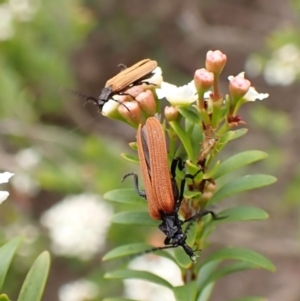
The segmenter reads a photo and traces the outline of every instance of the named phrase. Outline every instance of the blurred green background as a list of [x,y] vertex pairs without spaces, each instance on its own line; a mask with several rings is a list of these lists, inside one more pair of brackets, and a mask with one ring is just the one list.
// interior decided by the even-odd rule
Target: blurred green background
[[[106,191],[122,187],[132,187],[131,182],[120,184],[123,174],[138,168],[121,158],[120,153],[130,151],[127,143],[136,139],[134,130],[119,122],[115,122],[101,116],[93,104],[84,105],[83,101],[66,92],[69,88],[97,98],[107,79],[119,71],[117,65],[121,63],[129,65],[148,57],[157,61],[163,70],[164,80],[181,86],[191,80],[196,69],[204,67],[206,51],[219,49],[227,55],[228,62],[223,72],[221,86],[223,93],[227,92],[228,76],[246,70],[246,75],[259,92],[269,93],[270,97],[262,102],[245,105],[241,113],[249,129],[249,135],[228,146],[222,157],[247,149],[260,149],[269,153],[269,159],[246,172],[270,173],[278,177],[278,184],[227,201],[229,203],[255,204],[269,211],[271,218],[265,222],[258,222],[239,225],[225,225],[213,235],[212,246],[231,245],[249,247],[266,255],[276,264],[278,271],[274,275],[257,270],[240,274],[237,286],[237,276],[233,275],[221,280],[216,287],[213,300],[220,301],[248,294],[266,295],[272,301],[300,299],[299,276],[300,265],[299,240],[299,180],[300,176],[299,155],[300,150],[299,133],[300,104],[299,99],[300,49],[299,26],[300,0],[282,1],[253,0],[177,1],[101,0],[74,1],[68,0],[0,0],[0,169],[16,173],[8,187],[11,197],[0,206],[0,237],[2,242],[21,234],[24,240],[4,288],[13,301],[16,297],[25,274],[36,256],[44,249],[53,250],[51,272],[43,301],[65,301],[57,296],[63,285],[81,278],[92,280],[99,289],[94,300],[102,300],[104,296],[122,294],[122,283],[102,280],[102,274],[121,263],[101,263],[101,257],[106,251],[125,242],[141,242],[147,232],[153,238],[156,234],[147,229],[111,226],[106,234],[107,220],[112,211],[124,211],[125,205],[111,204],[100,209],[98,220],[103,221],[103,245],[98,246],[89,258],[55,251],[47,227],[59,227],[60,221],[53,219],[41,224],[46,211],[69,196],[77,197],[84,193],[95,198],[94,194],[99,196],[99,203],[108,205],[100,197]],[[69,215],[71,225],[86,224],[86,234],[78,240],[78,251],[91,231],[81,212],[74,221]],[[73,212],[70,204],[70,211],[66,210],[66,217]]]

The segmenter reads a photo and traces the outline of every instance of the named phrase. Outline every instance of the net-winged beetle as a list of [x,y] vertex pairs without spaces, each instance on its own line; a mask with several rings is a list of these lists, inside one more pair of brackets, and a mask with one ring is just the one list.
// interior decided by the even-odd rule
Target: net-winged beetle
[[112,99],[118,102],[117,100],[112,97],[115,95],[126,95],[125,91],[129,88],[133,86],[143,84],[141,83],[152,84],[145,81],[145,80],[150,78],[153,74],[154,69],[157,67],[157,62],[153,60],[148,59],[144,59],[129,67],[122,65],[123,70],[113,77],[106,82],[105,86],[102,90],[98,99],[90,97],[86,100],[91,100],[98,106],[101,112],[105,103],[110,99]]
[[182,163],[180,158],[174,159],[171,165],[171,173],[170,173],[168,164],[167,149],[164,132],[161,123],[154,117],[149,117],[144,126],[139,125],[137,135],[138,155],[145,187],[145,191],[139,190],[138,183],[138,176],[134,173],[130,173],[124,176],[123,180],[130,175],[134,176],[135,187],[139,195],[148,201],[149,211],[150,216],[154,219],[163,221],[158,227],[166,236],[164,246],[152,249],[151,251],[161,250],[181,246],[193,262],[196,257],[194,251],[186,242],[187,236],[186,232],[189,227],[183,230],[182,226],[187,223],[189,224],[210,213],[214,219],[219,219],[213,211],[204,209],[189,218],[185,220],[180,220],[178,212],[184,197],[184,190],[186,177],[193,179],[196,175],[186,175],[181,182],[180,189],[178,187],[175,178],[176,166],[183,168]]

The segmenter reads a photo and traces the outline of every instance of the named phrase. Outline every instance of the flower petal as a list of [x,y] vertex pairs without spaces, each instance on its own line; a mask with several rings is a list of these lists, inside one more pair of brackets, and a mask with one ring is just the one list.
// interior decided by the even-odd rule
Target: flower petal
[[269,97],[269,94],[267,93],[258,93],[255,89],[254,87],[250,87],[248,91],[244,96],[243,98],[247,100],[248,101],[255,101],[256,99],[261,100],[265,99],[265,98]]
[[3,183],[8,183],[9,179],[15,174],[8,172],[3,172],[5,173],[0,173],[0,184]]
[[0,191],[0,204],[8,198],[9,194],[7,191]]

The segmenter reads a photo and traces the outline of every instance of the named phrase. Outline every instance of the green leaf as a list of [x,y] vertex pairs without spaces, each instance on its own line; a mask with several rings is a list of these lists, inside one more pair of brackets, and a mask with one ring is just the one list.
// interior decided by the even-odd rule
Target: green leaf
[[250,151],[246,151],[235,155],[226,160],[226,161],[222,162],[214,175],[210,175],[215,179],[216,179],[224,175],[225,174],[237,169],[248,164],[267,158],[268,155],[264,152],[256,150],[252,150]]
[[21,240],[20,238],[17,238],[13,239],[4,245],[0,247],[0,289],[1,291],[6,275],[8,270],[11,263],[12,259]]
[[[132,256],[133,255],[141,255],[147,253],[145,252],[150,253],[150,251],[156,248],[147,244],[140,243],[137,243],[133,244],[129,244],[117,247],[105,254],[103,258],[101,260],[106,261],[119,258]],[[174,259],[171,254],[165,251],[161,250],[162,251],[155,251],[155,254],[161,256],[168,258],[174,261]]]
[[217,191],[209,201],[209,205],[216,203],[232,195],[249,190],[255,189],[258,188],[269,185],[277,181],[278,180],[274,177],[269,175],[263,175],[258,174],[254,175],[247,175],[233,180],[229,182],[224,185],[218,190]]
[[111,222],[118,224],[136,225],[149,226],[154,227],[158,227],[158,222],[154,220],[150,217],[148,212],[144,211],[129,211],[127,212],[121,212],[113,215],[111,219]]
[[139,161],[139,160],[137,156],[135,155],[125,153],[121,153],[121,157],[128,161],[133,163],[137,163],[138,165]]
[[185,284],[185,285],[174,287],[173,290],[176,300],[177,301],[194,301],[197,294],[197,289],[196,282],[194,281],[192,281]]
[[130,148],[136,151],[137,151],[138,147],[137,149],[137,142],[130,142],[129,144]]
[[6,294],[1,294],[0,297],[0,301],[10,301],[10,300]]
[[201,266],[198,272],[197,281],[197,287],[203,287],[206,282],[207,278],[211,274],[216,270],[221,263],[223,261],[219,260],[214,260],[216,261],[211,261]]
[[262,255],[258,253],[248,249],[236,248],[226,248],[219,250],[208,256],[203,263],[203,265],[211,261],[218,260],[239,260],[250,263],[257,266],[257,267],[265,269],[273,272],[275,271],[275,267],[271,261]]
[[194,156],[193,149],[189,135],[186,133],[179,123],[173,121],[168,123],[170,124],[170,125],[175,132],[178,136],[181,142],[184,147],[189,159],[193,160]]
[[256,207],[245,206],[241,206],[239,207],[235,207],[226,209],[219,213],[218,212],[218,216],[222,216],[226,217],[226,218],[218,220],[212,220],[213,223],[217,223],[232,222],[240,221],[259,220],[263,220],[268,218],[269,217],[268,213],[261,209]]
[[210,298],[212,294],[212,293],[215,283],[210,283],[209,285],[205,286],[205,287],[201,292],[200,290],[199,297],[198,296],[197,301],[208,301]]
[[264,297],[257,296],[254,296],[250,297],[245,297],[232,300],[234,301],[266,301],[268,300]]
[[193,109],[191,107],[185,108],[187,107],[183,107],[177,106],[177,108],[180,114],[186,119],[195,124],[199,124],[200,122],[200,117],[198,113]]
[[105,274],[104,277],[106,279],[137,279],[146,280],[153,283],[166,287],[170,289],[173,289],[173,287],[169,282],[162,278],[152,273],[146,271],[142,271],[127,269],[121,269],[123,270],[118,270],[111,272]]
[[246,270],[253,269],[257,268],[257,265],[254,265],[250,263],[244,262],[235,262],[226,266],[214,271],[210,274],[206,274],[206,278],[202,285],[199,289],[199,291],[201,291],[206,287],[204,286],[210,285],[210,283],[215,282],[219,279],[227,275]]
[[138,195],[136,191],[133,189],[116,189],[118,190],[113,190],[108,192],[103,195],[103,198],[109,201],[120,202],[118,203],[137,204],[142,204],[147,205],[147,201]]
[[248,129],[247,128],[243,128],[233,131],[229,131],[234,134],[230,135],[230,139],[228,140],[233,140],[241,137],[245,135],[248,131]]
[[21,291],[17,300],[18,301],[37,301],[41,300],[42,296],[45,286],[49,271],[50,265],[50,254],[46,251],[41,253],[32,266],[28,273],[22,286]]

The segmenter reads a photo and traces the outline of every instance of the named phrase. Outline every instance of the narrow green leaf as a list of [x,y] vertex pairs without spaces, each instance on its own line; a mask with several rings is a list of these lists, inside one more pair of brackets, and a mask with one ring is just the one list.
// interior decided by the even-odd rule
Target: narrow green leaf
[[121,269],[123,270],[118,270],[111,272],[105,274],[104,277],[106,279],[135,279],[146,280],[153,283],[166,287],[170,289],[173,289],[173,287],[169,282],[162,278],[152,273],[146,271],[142,271],[127,269]]
[[250,190],[266,186],[271,184],[277,181],[278,180],[274,177],[269,175],[265,175],[258,174],[254,175],[247,175],[233,180],[229,182],[224,185],[218,190],[217,191],[209,201],[209,205],[216,203],[232,195],[249,190]]
[[10,301],[10,300],[6,294],[1,294],[0,297],[0,301]]
[[213,167],[211,167],[208,171],[207,170],[203,176],[203,179],[209,179],[214,177],[215,179],[215,175],[217,172],[221,163],[220,161],[216,161]]
[[10,241],[2,246],[1,245],[0,252],[0,289],[1,291],[6,275],[8,270],[11,263],[12,259],[21,240],[20,238],[16,238],[11,240]]
[[150,245],[141,243],[135,243],[137,244],[133,244],[123,245],[118,247],[111,250],[103,256],[102,260],[105,261],[106,261],[118,258],[129,256],[136,254],[141,254],[147,250],[151,249],[152,248]]
[[235,155],[222,162],[214,175],[210,175],[215,179],[216,179],[224,175],[225,174],[237,169],[241,167],[252,163],[263,159],[267,158],[268,155],[264,152],[256,150],[252,150],[250,151],[246,151]]
[[252,163],[257,161],[262,160],[268,157],[268,154],[264,152],[256,150],[252,150],[250,151],[246,151],[235,155],[227,159],[226,161],[222,162],[217,171],[213,176],[215,180],[216,179],[224,175],[225,174],[237,169],[241,167]]
[[198,113],[193,109],[190,106],[189,108],[177,106],[177,108],[180,114],[186,119],[195,124],[199,124],[200,122],[200,117]]
[[275,267],[271,261],[262,255],[258,253],[248,249],[236,248],[225,248],[215,252],[206,258],[204,262],[203,261],[203,265],[211,261],[218,260],[239,260],[250,263],[259,267],[273,272],[275,271]]
[[158,227],[158,222],[152,219],[147,211],[129,211],[127,212],[122,212],[115,214],[111,217],[111,222],[118,224],[136,225],[149,226],[154,227]]
[[202,290],[208,285],[212,282],[214,283],[215,282],[219,279],[227,275],[235,273],[241,271],[258,268],[258,266],[250,263],[244,262],[235,262],[226,266],[212,272],[212,273],[205,275],[207,276],[201,287],[199,288],[200,292]]
[[173,290],[176,300],[177,301],[194,301],[197,294],[197,289],[196,282],[194,281],[190,281],[192,282],[189,282],[184,285],[176,287],[175,286]]
[[240,221],[259,220],[263,220],[268,218],[269,217],[268,213],[261,209],[256,207],[244,206],[239,206],[241,207],[237,207],[229,208],[218,213],[219,216],[223,216],[227,218],[217,220],[212,221],[215,223],[233,222]]
[[[145,253],[150,253],[149,251],[154,249],[155,247],[151,246],[147,244],[140,243],[137,243],[133,244],[129,244],[117,247],[105,254],[103,258],[101,260],[106,261],[119,258],[132,256],[133,255],[141,255]],[[165,257],[170,259],[174,261],[174,259],[171,254],[165,251],[161,250],[162,251],[155,251],[156,255]]]
[[229,131],[234,134],[230,135],[230,139],[228,140],[233,140],[241,137],[245,135],[248,131],[248,129],[247,128],[243,128],[233,131]]
[[193,147],[192,147],[189,135],[186,133],[179,123],[178,123],[174,121],[168,123],[170,124],[170,125],[175,132],[178,136],[182,144],[183,145],[188,156],[191,160],[194,158],[193,149]]
[[45,286],[49,271],[50,265],[50,254],[46,251],[41,253],[32,266],[29,271],[22,286],[21,291],[17,300],[18,301],[37,301],[41,300],[42,296]]
[[136,191],[133,189],[116,189],[118,190],[113,190],[108,192],[103,195],[103,198],[109,201],[120,202],[118,203],[137,204],[142,204],[147,205],[147,201],[138,195]]
[[125,153],[121,153],[121,157],[130,162],[138,164],[139,162],[138,157],[134,155]]
[[203,287],[206,282],[206,281],[210,274],[212,274],[218,267],[221,263],[223,261],[219,260],[214,260],[216,261],[212,261],[205,263],[207,264],[201,265],[201,266],[198,272],[197,281],[197,287]]
[[117,297],[109,297],[111,298],[106,298],[101,301],[139,301],[137,300],[129,299],[125,298]]
[[197,301],[206,301],[210,300],[210,298],[212,294],[213,289],[215,285],[215,283],[211,282],[209,285],[205,286],[205,288],[203,290],[199,292],[199,298],[198,296]]
[[130,142],[129,144],[130,148],[136,151],[137,151],[137,142]]
[[255,296],[250,297],[252,296],[248,297],[245,297],[232,300],[235,301],[267,301],[267,299],[265,297]]

